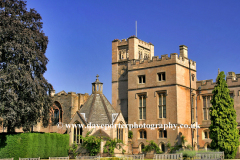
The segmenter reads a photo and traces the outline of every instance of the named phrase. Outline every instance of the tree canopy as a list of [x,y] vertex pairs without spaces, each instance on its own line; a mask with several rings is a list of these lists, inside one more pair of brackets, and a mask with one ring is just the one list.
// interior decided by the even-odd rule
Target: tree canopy
[[236,112],[233,106],[234,104],[233,100],[230,96],[229,94],[229,90],[225,79],[225,75],[223,71],[218,75],[217,79],[217,83],[212,93],[213,93],[213,97],[211,101],[212,105],[210,109],[211,122],[210,129],[210,137],[212,140],[211,144],[211,148],[217,150],[224,151],[225,158],[230,159],[235,158],[238,146],[239,146],[239,138],[236,119]]
[[47,69],[46,67],[48,60],[45,55],[49,38],[43,33],[42,28],[41,16],[34,8],[27,12],[26,2],[19,0],[1,0],[0,3],[0,115],[4,127],[8,127],[8,132],[14,132],[15,128],[23,127],[24,130],[28,130],[39,121],[41,116],[44,127],[48,125],[49,115],[49,110],[52,103],[50,96],[50,91],[52,88],[51,84],[47,82],[43,75]]

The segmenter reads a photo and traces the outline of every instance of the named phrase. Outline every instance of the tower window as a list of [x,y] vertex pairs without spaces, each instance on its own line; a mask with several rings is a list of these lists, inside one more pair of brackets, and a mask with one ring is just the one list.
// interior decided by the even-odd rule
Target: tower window
[[161,72],[163,73],[158,73],[158,81],[165,81],[166,79],[165,72]]
[[159,118],[166,118],[166,96],[163,92],[162,94],[159,94],[159,103],[158,107],[159,111]]
[[146,96],[144,95],[139,95],[139,119],[146,119]]
[[211,107],[211,102],[210,102],[212,98],[212,96],[203,96],[203,110],[204,118],[203,116],[204,120],[210,120],[209,108]]
[[139,131],[140,136],[139,134],[140,138],[141,139],[146,139],[147,137],[146,131],[144,130],[143,130]]
[[160,130],[159,131],[159,138],[167,138],[167,131],[162,129]]
[[139,82],[139,84],[144,84],[145,82],[145,75],[140,75],[142,76],[138,76]]

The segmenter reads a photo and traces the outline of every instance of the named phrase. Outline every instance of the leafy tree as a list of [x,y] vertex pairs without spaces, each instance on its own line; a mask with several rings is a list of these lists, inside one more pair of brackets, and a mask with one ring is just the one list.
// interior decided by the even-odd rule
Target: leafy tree
[[7,132],[14,132],[16,127],[18,128],[23,127],[24,130],[28,130],[39,121],[42,115],[44,127],[48,125],[49,114],[49,110],[52,102],[49,93],[52,88],[51,84],[47,82],[43,75],[47,69],[46,67],[48,60],[45,55],[48,42],[48,37],[43,33],[42,28],[41,16],[35,9],[26,10],[26,2],[20,0],[1,0],[0,3],[0,77],[0,117],[2,118],[4,127],[8,128]]
[[227,84],[225,80],[225,76],[224,72],[220,72],[220,73],[217,78],[217,83],[212,93],[213,93],[213,97],[211,101],[212,105],[210,109],[211,122],[210,129],[210,137],[212,140],[211,144],[211,148],[217,150],[224,151],[225,158],[230,159],[235,158],[238,146],[239,146],[239,138],[236,119],[236,112],[233,106],[234,105],[233,100],[230,96],[229,94],[229,90]]

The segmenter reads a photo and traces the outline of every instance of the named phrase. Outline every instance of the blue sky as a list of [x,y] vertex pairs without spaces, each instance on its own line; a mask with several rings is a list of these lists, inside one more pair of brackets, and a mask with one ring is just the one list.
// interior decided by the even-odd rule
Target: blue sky
[[46,54],[49,60],[47,67],[47,71],[44,76],[53,86],[57,93],[63,90],[67,92],[86,93],[91,94],[91,83],[95,81],[97,73],[101,76],[99,78],[103,85],[103,92],[111,103],[111,42],[115,39],[125,39],[135,34],[135,20],[138,24],[138,38],[144,41],[153,43],[155,48],[155,56],[159,56],[172,53],[179,53],[179,45],[184,45],[188,46],[189,58],[197,62],[197,80],[216,79],[218,68],[226,73],[232,71],[240,74],[240,0],[134,0],[69,0],[29,0],[27,3],[27,9],[35,8],[42,17],[43,27],[43,31],[49,39],[49,42]]

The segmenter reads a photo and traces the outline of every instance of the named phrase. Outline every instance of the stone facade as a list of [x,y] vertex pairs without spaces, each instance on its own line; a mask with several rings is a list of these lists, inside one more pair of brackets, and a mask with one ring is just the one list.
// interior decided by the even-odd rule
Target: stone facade
[[[154,56],[154,48],[153,44],[145,42],[132,35],[127,39],[120,40],[116,39],[112,41],[112,106],[118,110],[121,110],[128,124],[170,124],[185,124],[190,126],[196,122],[196,95],[198,95],[197,102],[197,106],[198,124],[201,124],[198,130],[200,148],[206,148],[211,140],[204,135],[209,136],[205,133],[208,129],[210,121],[206,120],[207,109],[203,102],[205,98],[204,103],[208,103],[208,99],[212,93],[213,88],[215,84],[211,80],[203,81],[197,81],[196,68],[196,63],[188,58],[188,48],[184,45],[179,45],[179,56],[176,52],[169,55],[162,55],[161,58]],[[175,129],[166,129],[166,133],[159,129],[152,130],[149,128],[133,128],[133,154],[140,154],[142,145],[148,145],[147,141],[153,140],[162,150],[167,151],[166,145],[169,141],[172,145],[181,143],[180,136],[185,136],[187,141],[186,145],[197,147],[197,133],[196,129],[178,127]],[[230,72],[227,78],[227,82],[230,90],[233,95],[235,107],[238,116],[237,120],[240,125],[240,106],[239,97],[240,83],[238,79],[240,75]],[[202,85],[202,91],[199,96],[198,89]],[[147,135],[142,136],[143,133]]]

